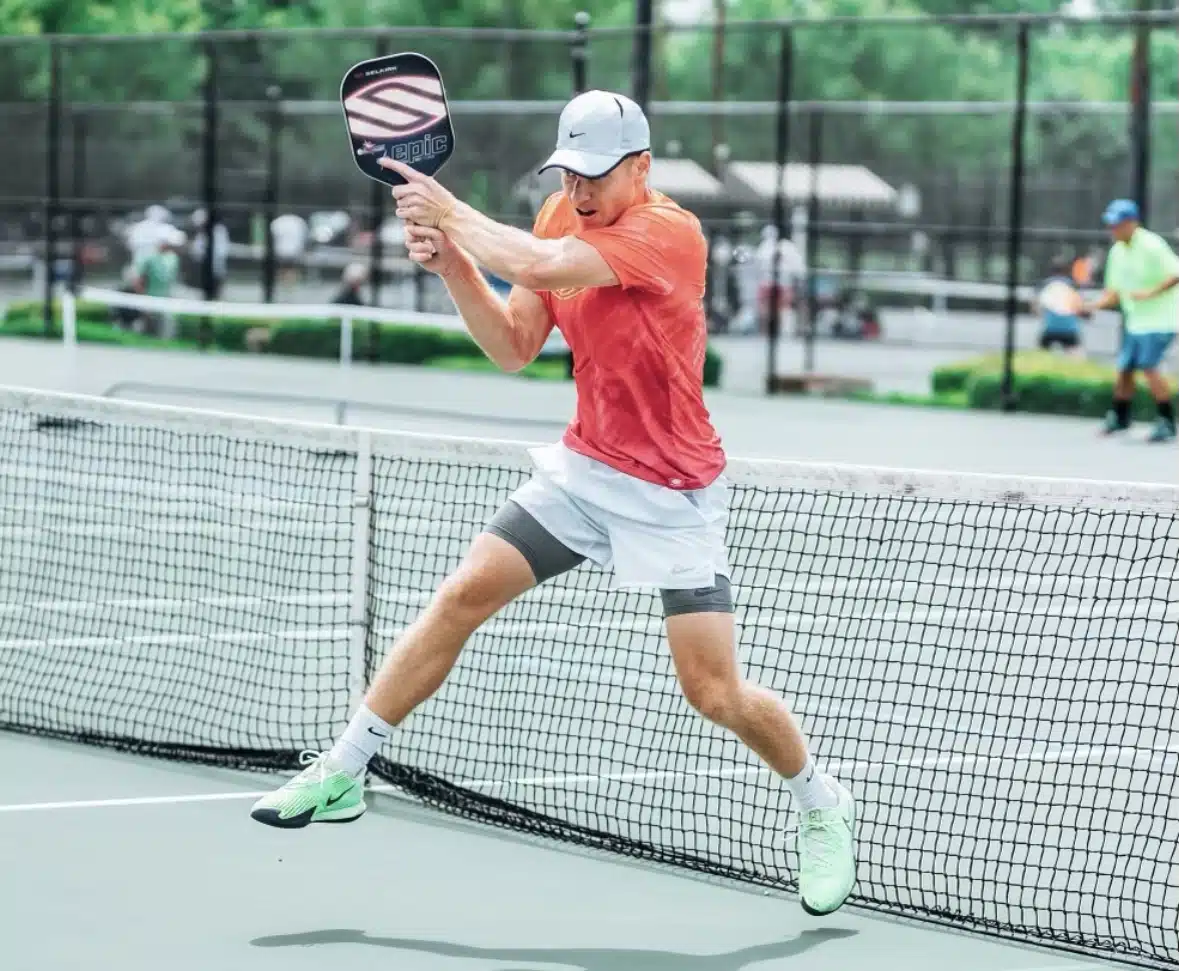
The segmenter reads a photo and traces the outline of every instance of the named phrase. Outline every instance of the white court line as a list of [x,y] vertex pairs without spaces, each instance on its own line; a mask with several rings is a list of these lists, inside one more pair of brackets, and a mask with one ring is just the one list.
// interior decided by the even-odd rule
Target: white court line
[[[1150,761],[1179,753],[1179,744],[1161,750],[1095,746],[1064,748],[1039,752],[1031,751],[982,756],[940,756],[932,758],[877,763],[858,761],[829,763],[825,770],[834,773],[900,767],[927,768],[958,768],[995,761],[1063,762],[1096,752],[1114,752],[1116,764],[1124,754],[1150,755]],[[594,785],[604,782],[644,782],[709,778],[720,779],[771,774],[767,768],[750,766],[745,768],[703,769],[688,771],[632,772],[569,776],[544,776],[506,780],[455,780],[455,785],[471,789],[489,790],[516,787],[566,788],[577,785]],[[267,792],[232,792],[225,793],[13,804],[0,806],[0,813],[6,813],[97,808],[117,808],[227,801],[259,798]],[[368,786],[370,792],[399,792],[399,788],[384,784]],[[1110,764],[1099,759],[1098,764]]]
[[[136,797],[90,800],[83,800],[0,805],[0,814],[9,813],[104,808],[123,808],[145,806],[191,804],[253,799],[259,799],[268,792],[231,792],[150,797]],[[393,792],[395,787],[383,785],[368,786],[368,791],[381,792]]]

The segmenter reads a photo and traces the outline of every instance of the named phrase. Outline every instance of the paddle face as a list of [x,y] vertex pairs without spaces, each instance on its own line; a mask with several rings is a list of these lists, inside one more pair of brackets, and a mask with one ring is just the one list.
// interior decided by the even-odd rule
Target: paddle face
[[341,84],[341,99],[351,142],[353,157],[361,171],[371,178],[391,186],[405,184],[402,177],[378,164],[380,158],[389,157],[402,161],[423,174],[434,175],[453,154],[454,138],[443,83],[437,67],[428,57],[415,53],[401,53],[360,62],[348,71]]

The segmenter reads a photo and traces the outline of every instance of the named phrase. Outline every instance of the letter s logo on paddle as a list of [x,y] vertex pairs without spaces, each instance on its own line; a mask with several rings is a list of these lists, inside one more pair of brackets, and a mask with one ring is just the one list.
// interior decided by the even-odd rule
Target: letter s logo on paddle
[[385,77],[356,91],[343,102],[353,136],[375,140],[399,139],[427,130],[447,117],[441,84],[438,78],[421,76]]

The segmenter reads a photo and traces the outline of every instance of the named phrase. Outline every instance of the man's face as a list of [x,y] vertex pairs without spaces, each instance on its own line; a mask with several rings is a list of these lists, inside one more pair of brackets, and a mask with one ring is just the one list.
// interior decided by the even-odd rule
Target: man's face
[[1119,242],[1128,243],[1139,224],[1137,220],[1124,220],[1110,227],[1110,232],[1113,239]]
[[644,192],[651,159],[650,153],[644,153],[626,159],[604,176],[592,180],[567,171],[562,171],[562,188],[578,215],[583,228],[591,228],[611,225],[629,208],[641,200]]

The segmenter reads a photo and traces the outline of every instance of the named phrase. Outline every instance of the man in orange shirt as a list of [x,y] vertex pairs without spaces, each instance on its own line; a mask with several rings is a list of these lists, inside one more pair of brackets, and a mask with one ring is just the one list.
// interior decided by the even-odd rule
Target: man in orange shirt
[[[697,218],[646,184],[651,162],[648,122],[634,101],[596,90],[570,101],[560,117],[557,148],[544,167],[562,169],[563,188],[544,204],[531,234],[494,221],[458,200],[435,180],[386,159],[409,183],[394,189],[411,259],[441,277],[470,332],[491,360],[512,372],[533,360],[556,325],[574,354],[577,410],[560,443],[534,450],[535,474],[496,514],[420,617],[397,641],[339,743],[286,786],[258,802],[252,815],[266,824],[291,827],[356,818],[365,810],[361,782],[367,763],[396,726],[441,686],[471,633],[503,607],[534,586],[589,560],[613,573],[617,586],[660,589],[670,652],[685,697],[703,716],[733,732],[785,780],[799,808],[800,897],[807,912],[826,915],[841,906],[855,884],[854,802],[841,783],[817,770],[803,735],[782,698],[744,678],[739,669],[725,537],[729,500],[725,455],[704,403],[702,373],[707,336],[703,303],[707,246]],[[513,285],[506,302],[488,286],[480,266]]]

